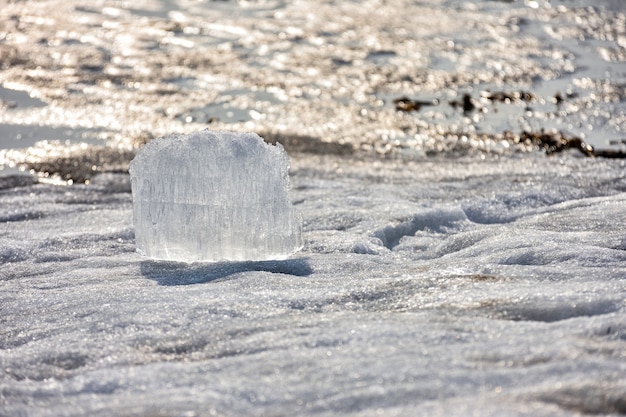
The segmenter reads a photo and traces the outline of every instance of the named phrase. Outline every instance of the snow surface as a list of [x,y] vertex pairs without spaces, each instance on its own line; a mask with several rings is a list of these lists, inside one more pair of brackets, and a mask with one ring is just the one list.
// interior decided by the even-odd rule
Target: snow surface
[[419,162],[349,160],[328,156],[292,157],[291,198],[303,215],[305,248],[294,257],[280,261],[187,264],[148,260],[135,251],[129,176],[103,173],[89,185],[57,186],[7,178],[0,193],[0,416],[212,416],[318,415],[323,416],[509,416],[618,415],[626,413],[626,168],[623,161],[580,158],[568,153],[552,157],[536,154],[506,157],[433,158]]
[[[564,416],[626,414],[626,167],[624,161],[581,158],[571,151],[546,157],[522,133],[560,132],[602,149],[623,150],[626,127],[626,16],[622,0],[581,1],[351,0],[339,1],[57,0],[0,2],[0,148],[0,203],[0,416],[443,416]],[[147,259],[136,252],[130,177],[122,173],[135,150],[155,137],[207,128],[259,132],[268,140],[282,140],[292,159],[290,199],[303,215],[304,250],[287,260],[188,265]],[[413,111],[399,111],[393,102],[404,97],[425,105]],[[476,108],[470,113],[458,107],[467,95]],[[17,166],[40,173],[40,178],[17,172]],[[44,183],[55,176],[68,187]]]
[[176,135],[152,141],[143,148],[130,164],[131,186],[133,195],[134,225],[137,248],[151,258],[183,262],[231,260],[258,260],[279,259],[287,257],[302,247],[302,219],[294,209],[288,197],[289,179],[289,159],[281,144],[271,145],[255,134],[205,130],[189,135]]

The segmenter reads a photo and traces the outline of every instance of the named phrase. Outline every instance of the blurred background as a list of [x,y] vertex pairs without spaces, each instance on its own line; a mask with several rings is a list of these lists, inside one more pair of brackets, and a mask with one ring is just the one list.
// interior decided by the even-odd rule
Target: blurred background
[[623,156],[626,139],[626,7],[620,0],[583,1],[511,0],[444,0],[288,1],[272,0],[242,1],[180,0],[100,1],[71,0],[18,1],[0,0],[0,164],[5,175],[22,168],[43,177],[83,182],[102,171],[124,171],[137,148],[156,137],[208,128],[257,132],[270,142],[281,141],[292,156],[314,153],[417,159],[431,156],[504,155],[541,149],[551,153],[571,146],[585,152],[592,148]]

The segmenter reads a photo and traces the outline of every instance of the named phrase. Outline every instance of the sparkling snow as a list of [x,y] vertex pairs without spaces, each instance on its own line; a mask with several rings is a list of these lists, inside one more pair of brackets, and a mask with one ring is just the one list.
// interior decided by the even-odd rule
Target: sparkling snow
[[[626,17],[623,0],[514,1],[414,0],[224,0],[97,0],[0,1],[0,416],[365,416],[565,416],[626,415],[626,161],[584,157],[576,149],[547,156],[523,138],[554,130],[604,150],[626,150]],[[303,216],[303,250],[285,260],[200,263],[153,261],[137,252],[128,161],[152,138],[206,129],[253,132],[283,144],[291,160],[289,200]],[[404,100],[414,108],[397,109],[397,100]]]
[[89,186],[20,185],[0,191],[0,254],[2,266],[0,410],[3,415],[71,416],[88,415],[302,415],[525,415],[544,416],[624,413],[626,390],[626,231],[626,183],[624,162],[581,158],[571,154],[549,158],[539,154],[502,159],[440,158],[415,163],[361,161],[357,164],[333,157],[308,157],[293,160],[291,197],[305,218],[303,251],[288,260],[202,264],[186,264],[148,260],[135,252],[129,176],[106,174]]

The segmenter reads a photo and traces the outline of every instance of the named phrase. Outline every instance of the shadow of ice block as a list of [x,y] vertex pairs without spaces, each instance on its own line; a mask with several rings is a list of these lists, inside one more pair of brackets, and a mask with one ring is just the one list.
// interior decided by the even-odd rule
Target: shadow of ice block
[[145,145],[130,165],[136,243],[138,250],[151,258],[186,262],[231,260],[235,261],[281,259],[287,257],[302,247],[302,219],[293,207],[288,197],[288,179],[289,160],[282,146],[266,144],[257,134],[205,130],[189,135],[178,135],[157,139]]

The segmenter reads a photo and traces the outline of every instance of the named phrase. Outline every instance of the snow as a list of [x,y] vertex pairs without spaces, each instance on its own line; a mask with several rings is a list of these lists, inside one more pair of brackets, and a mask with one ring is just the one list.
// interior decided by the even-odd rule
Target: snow
[[144,147],[130,164],[130,171],[134,205],[135,236],[139,250],[152,258],[176,261],[258,260],[284,258],[302,247],[301,236],[302,221],[288,199],[288,178],[289,160],[281,145],[269,145],[256,134],[205,130],[186,136],[171,136],[152,141]]
[[102,174],[89,185],[59,186],[15,180],[14,187],[0,190],[0,273],[1,281],[0,320],[0,416],[214,415],[430,416],[554,416],[590,414],[623,415],[626,395],[626,271],[626,182],[624,161],[577,158],[574,153],[551,158],[536,154],[505,158],[437,158],[416,162],[347,160],[330,156],[292,157],[290,197],[304,216],[304,250],[285,260],[186,264],[146,259],[135,251],[129,175]]
[[[586,157],[572,149],[546,156],[532,137],[578,138],[600,150],[623,152],[626,126],[625,18],[623,0],[516,1],[412,0],[280,1],[117,1],[48,0],[35,2],[3,2],[0,8],[0,250],[0,417],[9,416],[435,416],[616,416],[626,414],[626,162]],[[194,133],[209,126],[213,130],[255,131],[271,142],[282,142],[291,160],[289,200],[302,215],[302,250],[285,259],[186,263],[151,259],[136,251],[141,238],[133,224],[132,183],[125,170],[137,150],[158,136]],[[176,184],[181,165],[164,167]],[[404,98],[416,108],[401,110],[394,103]],[[474,110],[461,108],[467,96]]]

